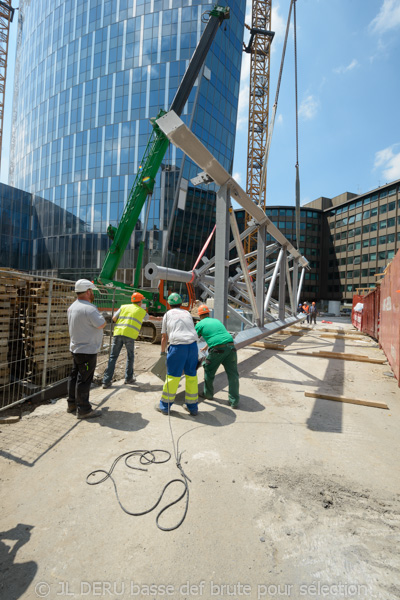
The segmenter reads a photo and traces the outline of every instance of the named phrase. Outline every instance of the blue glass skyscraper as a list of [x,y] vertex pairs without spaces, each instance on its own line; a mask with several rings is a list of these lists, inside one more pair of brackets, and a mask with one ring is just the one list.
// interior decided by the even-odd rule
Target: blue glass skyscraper
[[[162,109],[167,110],[203,30],[207,12],[216,3],[188,0],[21,0],[14,91],[13,122],[9,184],[50,200],[49,226],[43,238],[47,250],[46,269],[50,257],[52,268],[99,270],[109,245],[106,233],[109,224],[117,226],[151,132],[150,120]],[[204,70],[192,91],[181,117],[228,171],[232,169],[240,76],[245,0],[224,0],[219,3],[230,6],[230,18],[219,30],[206,60]],[[147,230],[145,258],[159,263],[170,225],[169,260],[181,268],[190,268],[215,221],[215,191],[212,187],[194,190],[189,181],[199,170],[175,148],[170,146],[158,176],[152,199]],[[121,266],[134,268],[137,248],[142,236],[144,209]],[[76,216],[61,224],[58,219],[67,214]],[[37,255],[35,265],[41,269],[41,259]]]

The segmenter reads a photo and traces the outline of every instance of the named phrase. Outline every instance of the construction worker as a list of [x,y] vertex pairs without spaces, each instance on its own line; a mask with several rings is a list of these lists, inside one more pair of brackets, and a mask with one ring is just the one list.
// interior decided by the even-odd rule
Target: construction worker
[[96,366],[97,356],[102,344],[103,332],[106,322],[104,318],[93,304],[94,300],[94,294],[93,290],[97,290],[96,286],[90,281],[86,279],[80,279],[75,284],[75,291],[78,299],[68,308],[68,322],[70,337],[70,348],[73,358],[73,366],[68,381],[68,405],[67,412],[77,414],[77,419],[83,419],[101,416],[101,411],[92,409],[89,399],[89,393]]
[[133,384],[136,380],[133,369],[134,363],[134,341],[138,337],[143,321],[148,319],[144,297],[140,292],[134,292],[131,297],[132,304],[122,305],[113,317],[113,321],[117,323],[114,329],[111,350],[108,365],[103,377],[103,388],[106,389],[111,386],[116,363],[122,348],[125,344],[127,356],[124,384]]
[[309,306],[307,302],[304,302],[303,307],[303,311],[307,316],[307,323],[309,323]]
[[239,377],[237,363],[237,354],[232,337],[221,322],[217,319],[210,317],[210,312],[207,305],[203,304],[198,307],[198,313],[201,321],[195,325],[196,333],[205,340],[208,348],[208,355],[206,359],[203,363],[204,371],[204,389],[200,396],[208,399],[212,399],[214,394],[213,385],[215,375],[221,363],[227,373],[229,388],[228,387],[229,403],[232,408],[236,408],[239,403]]
[[188,311],[181,309],[182,299],[178,293],[171,293],[168,298],[168,302],[171,307],[164,316],[162,322],[161,355],[166,355],[167,373],[160,402],[156,404],[156,409],[163,414],[168,415],[176,394],[182,374],[185,373],[185,394],[186,410],[193,416],[198,415],[198,386],[197,375],[198,351],[198,337],[194,327],[193,319]]
[[312,323],[314,319],[314,324],[316,324],[316,320],[317,312],[316,303],[314,302],[313,301],[311,305],[309,308],[309,322]]

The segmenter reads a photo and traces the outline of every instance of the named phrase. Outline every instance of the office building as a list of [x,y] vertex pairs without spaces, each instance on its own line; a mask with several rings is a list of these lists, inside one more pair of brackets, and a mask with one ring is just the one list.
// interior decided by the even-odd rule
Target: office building
[[[150,119],[169,107],[202,32],[206,15],[216,3],[196,0],[90,0],[20,0],[19,13],[9,184],[41,197],[63,211],[53,210],[42,238],[44,245],[50,245],[51,269],[59,269],[61,256],[65,269],[81,269],[81,248],[92,257],[84,268],[98,274],[109,245],[106,231],[109,224],[118,224],[152,129]],[[206,59],[203,75],[198,78],[181,117],[227,170],[232,169],[238,102],[245,5],[245,0],[229,1],[230,17],[219,30]],[[192,264],[215,222],[215,187],[209,186],[199,191],[190,185],[190,180],[199,170],[174,147],[170,147],[158,174],[153,194],[147,229],[145,260],[160,261],[168,227],[174,217],[178,216],[171,231],[168,257],[175,267],[186,268]],[[138,247],[143,234],[144,207],[121,265],[132,269],[135,265]],[[66,224],[61,235],[59,218],[71,213],[75,218],[72,229]],[[181,223],[190,225],[182,236]]]
[[[317,301],[338,300],[344,303],[351,303],[353,295],[358,290],[366,291],[375,286],[384,270],[400,248],[400,179],[360,195],[346,192],[333,198],[321,197],[303,206],[300,210],[300,251],[309,261],[310,269],[306,271],[302,289],[302,300]],[[295,229],[295,208],[280,206],[267,206],[266,213],[272,221],[297,248]],[[245,229],[245,210],[236,210],[236,215],[240,231]],[[268,259],[269,263],[276,260],[277,255],[273,253]],[[267,234],[267,243],[273,242],[273,238]]]

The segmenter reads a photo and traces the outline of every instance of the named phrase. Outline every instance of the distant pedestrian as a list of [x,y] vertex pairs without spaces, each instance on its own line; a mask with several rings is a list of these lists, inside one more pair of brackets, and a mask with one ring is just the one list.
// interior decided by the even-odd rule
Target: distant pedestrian
[[237,363],[237,352],[232,337],[222,323],[217,319],[210,317],[210,312],[207,305],[203,304],[198,307],[198,313],[200,318],[200,322],[196,324],[195,328],[199,336],[206,341],[208,349],[208,355],[203,364],[204,370],[204,390],[201,396],[208,399],[212,399],[214,394],[214,386],[213,386],[215,375],[220,365],[222,364],[226,372],[228,379],[228,393],[229,403],[232,408],[236,408],[239,403],[239,377]]
[[147,320],[148,316],[146,311],[145,298],[140,292],[134,292],[131,297],[132,304],[122,305],[113,317],[113,321],[117,323],[114,329],[109,361],[103,377],[103,384],[102,386],[105,390],[111,386],[116,363],[122,348],[125,344],[127,355],[124,384],[133,384],[136,380],[133,369],[134,365],[134,344],[139,334],[143,321]]
[[309,306],[306,301],[305,303],[304,301],[303,307],[303,311],[307,316],[307,323],[309,323]]
[[104,318],[93,304],[94,300],[94,290],[98,291],[94,284],[86,279],[79,279],[75,285],[75,291],[78,299],[68,308],[68,320],[70,339],[70,348],[73,358],[73,366],[68,382],[68,405],[67,412],[77,414],[78,419],[91,418],[101,416],[101,411],[92,409],[89,399],[90,388],[92,383],[97,360],[97,355],[101,348],[103,332],[106,322]]
[[194,327],[193,319],[189,312],[181,308],[182,302],[181,296],[175,292],[168,296],[168,302],[171,308],[163,317],[162,325],[161,354],[166,354],[167,375],[163,388],[161,400],[157,403],[156,408],[159,412],[168,415],[175,398],[182,374],[185,373],[185,396],[186,408],[192,416],[198,415],[198,387],[197,374],[198,352],[198,336]]
[[314,320],[314,324],[316,324],[317,310],[315,301],[314,303],[313,301],[311,305],[309,308],[309,316],[310,322],[311,324]]

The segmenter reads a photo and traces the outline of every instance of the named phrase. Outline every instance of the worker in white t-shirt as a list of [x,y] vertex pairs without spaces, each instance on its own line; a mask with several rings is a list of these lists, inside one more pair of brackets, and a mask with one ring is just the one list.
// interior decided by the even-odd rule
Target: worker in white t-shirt
[[197,375],[198,351],[198,336],[194,327],[193,319],[188,311],[181,309],[182,299],[180,295],[172,292],[167,299],[171,309],[164,315],[162,324],[161,355],[166,354],[167,373],[160,402],[156,406],[157,410],[162,413],[168,415],[171,406],[175,399],[181,376],[185,373],[185,396],[186,408],[191,415],[196,416],[198,412],[198,386]]

